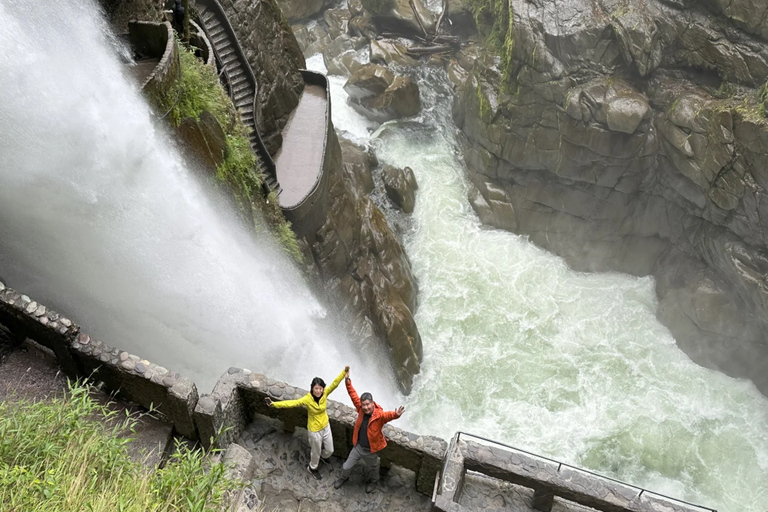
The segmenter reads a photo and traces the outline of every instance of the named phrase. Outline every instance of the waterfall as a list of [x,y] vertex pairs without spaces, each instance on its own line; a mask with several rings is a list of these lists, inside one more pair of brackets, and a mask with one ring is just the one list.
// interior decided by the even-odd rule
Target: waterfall
[[[404,243],[420,287],[417,321],[424,346],[424,360],[401,422],[412,430],[449,438],[457,430],[467,431],[724,512],[765,512],[768,495],[768,402],[749,381],[734,379],[695,364],[678,348],[668,330],[655,319],[656,301],[653,280],[614,273],[590,274],[571,271],[563,260],[533,245],[524,237],[482,226],[467,200],[468,185],[454,135],[455,129],[451,116],[451,87],[440,69],[424,67],[417,70],[407,70],[420,86],[422,113],[416,118],[377,126],[362,119],[346,103],[343,77],[330,77],[334,125],[355,140],[370,140],[381,163],[413,168],[419,187]],[[322,56],[308,58],[308,68],[324,71]],[[383,207],[401,222],[383,198]]]
[[199,183],[183,161],[175,144],[154,117],[135,84],[128,80],[118,55],[122,50],[94,2],[69,0],[41,7],[32,1],[13,1],[0,3],[0,45],[0,89],[6,95],[0,106],[0,272],[11,286],[70,316],[90,335],[193,378],[202,392],[208,392],[219,376],[231,366],[247,368],[306,388],[316,374],[329,382],[349,363],[357,385],[383,397],[397,396],[385,353],[357,354],[353,346],[334,326],[321,304],[312,296],[299,273],[265,234],[258,240],[240,227],[224,204],[205,192],[212,187]]

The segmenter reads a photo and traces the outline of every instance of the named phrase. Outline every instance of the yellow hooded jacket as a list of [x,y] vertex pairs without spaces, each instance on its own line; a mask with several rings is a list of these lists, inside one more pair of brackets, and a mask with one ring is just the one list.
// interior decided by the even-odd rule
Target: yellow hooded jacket
[[312,432],[317,432],[325,428],[329,424],[329,419],[326,411],[327,397],[337,388],[344,377],[345,371],[343,370],[332,383],[324,389],[322,397],[316,403],[311,394],[311,391],[299,399],[273,402],[273,407],[278,408],[290,408],[294,407],[305,406],[308,412],[308,418],[307,429]]

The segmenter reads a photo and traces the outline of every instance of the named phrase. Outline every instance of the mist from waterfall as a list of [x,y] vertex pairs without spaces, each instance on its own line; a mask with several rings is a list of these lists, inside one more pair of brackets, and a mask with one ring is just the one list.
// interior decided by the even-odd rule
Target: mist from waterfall
[[[452,88],[440,68],[424,66],[416,70],[406,69],[419,85],[423,111],[416,118],[379,125],[364,120],[347,104],[343,78],[331,76],[334,125],[352,139],[371,143],[381,164],[412,167],[418,183],[415,212],[405,220],[383,204],[391,219],[407,226],[404,241],[420,290],[416,319],[424,346],[424,360],[401,423],[411,430],[450,438],[456,430],[463,430],[611,476],[662,493],[727,512],[765,512],[768,501],[768,400],[750,383],[695,365],[676,345],[668,330],[657,321],[654,280],[613,273],[590,274],[571,271],[562,259],[535,246],[525,237],[482,226],[467,199],[469,189],[451,115]],[[308,68],[324,71],[322,56],[308,58]]]
[[355,349],[334,327],[326,311],[312,296],[299,273],[265,233],[257,242],[253,234],[241,228],[226,204],[204,192],[212,186],[199,183],[180,156],[178,150],[131,81],[117,55],[123,52],[94,2],[69,0],[45,6],[44,16],[35,2],[13,0],[0,3],[0,86],[5,98],[0,104],[0,273],[12,287],[71,317],[90,335],[194,379],[203,393],[231,366],[245,368],[307,388],[315,374],[330,381],[349,363],[357,385],[383,397],[397,397],[387,355],[373,352],[359,358]]

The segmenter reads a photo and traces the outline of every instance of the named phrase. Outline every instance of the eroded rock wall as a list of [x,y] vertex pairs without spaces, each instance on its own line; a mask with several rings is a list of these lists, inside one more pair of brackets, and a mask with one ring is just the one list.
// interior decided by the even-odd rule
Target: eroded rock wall
[[282,143],[281,133],[291,112],[296,108],[304,83],[299,69],[306,68],[303,55],[288,23],[275,0],[221,0],[221,4],[225,11],[255,75],[258,86],[257,124],[263,140],[269,152],[274,155]]
[[768,51],[764,6],[742,2],[651,0],[632,2],[620,0],[572,0],[554,3],[522,0],[508,0],[513,13],[514,54],[507,67],[485,49],[470,46],[448,69],[457,91],[453,117],[462,131],[462,145],[475,189],[469,198],[483,222],[529,236],[536,243],[564,256],[575,269],[614,270],[657,277],[659,316],[672,331],[681,347],[696,361],[754,381],[764,393],[768,393],[768,245],[765,231],[768,226],[768,133],[760,87],[768,80]]

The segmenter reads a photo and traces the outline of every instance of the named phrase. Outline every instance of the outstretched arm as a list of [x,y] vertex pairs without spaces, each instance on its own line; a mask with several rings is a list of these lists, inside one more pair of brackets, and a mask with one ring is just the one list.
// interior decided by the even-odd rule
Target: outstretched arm
[[346,366],[333,382],[326,388],[324,393],[326,397],[332,393],[339,385],[342,379],[344,379],[348,372],[350,366]]
[[346,387],[349,395],[355,407],[358,411],[361,409],[361,402],[357,393],[351,383],[351,380],[348,376],[345,380]]
[[404,407],[400,405],[396,410],[392,411],[387,411],[383,412],[381,416],[384,424],[395,419],[401,417],[404,411]]
[[278,408],[292,408],[301,406],[306,405],[309,394],[307,394],[300,398],[300,399],[279,401],[275,402],[270,400],[267,404],[271,407]]

